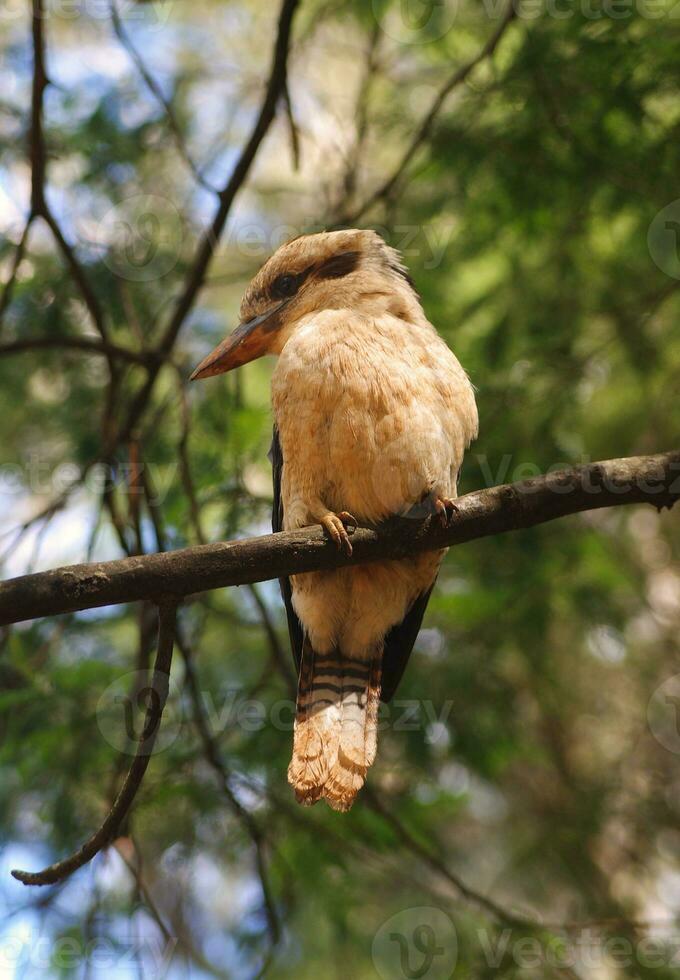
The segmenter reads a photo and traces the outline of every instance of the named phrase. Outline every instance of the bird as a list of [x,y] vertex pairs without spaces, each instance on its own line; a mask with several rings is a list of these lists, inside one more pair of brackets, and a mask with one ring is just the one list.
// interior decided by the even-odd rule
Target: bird
[[[240,325],[199,364],[190,378],[210,378],[270,353],[278,357],[270,382],[273,419],[273,531],[321,525],[336,547],[350,556],[352,532],[360,525],[373,527],[390,518],[427,515],[447,526],[456,518],[457,483],[464,453],[479,432],[474,388],[461,364],[427,318],[402,256],[372,229],[342,229],[297,236],[281,245],[267,260],[246,288],[240,311]],[[336,812],[350,810],[376,757],[379,705],[392,699],[413,648],[446,549],[441,549],[405,557],[293,575],[280,581],[298,679],[292,755],[287,775],[298,802],[308,806],[322,799]]]

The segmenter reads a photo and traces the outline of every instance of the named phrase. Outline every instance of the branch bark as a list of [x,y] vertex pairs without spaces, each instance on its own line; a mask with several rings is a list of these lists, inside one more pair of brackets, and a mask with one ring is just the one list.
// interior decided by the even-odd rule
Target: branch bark
[[0,357],[13,354],[45,350],[74,350],[101,355],[112,358],[116,358],[127,363],[140,365],[146,367],[159,358],[153,351],[141,352],[134,351],[116,344],[102,341],[97,338],[82,336],[55,336],[29,337],[0,344]]
[[349,558],[338,552],[319,527],[309,528],[236,541],[202,545],[176,551],[66,567],[12,579],[0,584],[0,626],[40,617],[141,600],[163,601],[222,587],[254,583],[289,575],[385,559],[400,559],[420,551],[438,549],[513,530],[527,528],[571,514],[627,504],[650,503],[659,509],[672,506],[680,497],[680,449],[661,454],[609,460],[563,470],[527,480],[470,493],[456,500],[458,511],[451,527],[444,528],[434,519],[394,518],[378,528],[358,528],[353,537],[353,555]]

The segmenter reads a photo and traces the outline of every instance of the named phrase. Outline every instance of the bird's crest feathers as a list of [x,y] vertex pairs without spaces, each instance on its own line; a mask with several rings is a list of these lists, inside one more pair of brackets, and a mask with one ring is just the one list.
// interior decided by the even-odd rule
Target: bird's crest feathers
[[[376,278],[389,281],[393,289],[398,290],[406,283],[411,290],[414,285],[399,252],[387,244],[374,230],[348,229],[297,236],[282,244],[256,274],[245,292],[241,308],[241,319],[245,322],[262,313],[268,304],[306,292],[314,285],[314,304],[318,308],[326,303],[331,306],[341,301],[343,292],[337,288],[343,280],[354,277],[346,283],[361,292],[362,282],[376,284]],[[296,304],[306,309],[307,304]]]

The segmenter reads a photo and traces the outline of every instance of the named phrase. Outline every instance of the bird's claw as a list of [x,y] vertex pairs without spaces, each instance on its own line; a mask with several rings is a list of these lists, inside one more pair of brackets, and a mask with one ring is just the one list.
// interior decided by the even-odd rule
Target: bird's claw
[[354,533],[358,526],[357,520],[349,513],[345,511],[337,513],[330,513],[324,516],[321,520],[321,524],[335,543],[339,550],[343,550],[348,557],[352,555],[352,545],[350,539],[350,535]]
[[353,515],[346,511],[342,511],[337,514],[337,516],[347,530],[348,534],[352,534],[358,529],[358,522]]
[[439,518],[442,527],[446,528],[450,526],[453,521],[455,515],[460,512],[458,507],[452,499],[448,498],[437,497],[434,501],[434,506],[435,512]]

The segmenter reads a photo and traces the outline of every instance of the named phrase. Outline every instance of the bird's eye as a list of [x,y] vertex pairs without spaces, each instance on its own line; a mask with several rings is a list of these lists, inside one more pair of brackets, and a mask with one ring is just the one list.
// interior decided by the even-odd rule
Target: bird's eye
[[298,277],[292,274],[282,274],[275,279],[271,288],[272,295],[276,298],[285,298],[292,297],[297,292],[298,286]]

